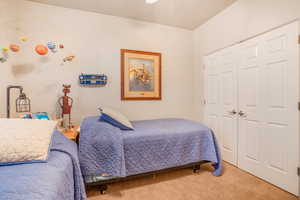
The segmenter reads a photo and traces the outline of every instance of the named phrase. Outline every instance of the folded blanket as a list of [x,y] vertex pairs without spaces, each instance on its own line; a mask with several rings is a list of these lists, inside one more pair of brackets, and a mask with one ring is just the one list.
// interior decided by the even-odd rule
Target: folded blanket
[[98,175],[103,173],[122,177],[126,176],[124,157],[124,153],[122,133],[120,129],[109,124],[108,123],[99,121],[98,117],[96,118],[88,118],[84,120],[81,125],[81,130],[79,148],[79,157],[81,169],[84,175]]
[[75,187],[75,195],[74,200],[84,200],[86,199],[86,195],[85,188],[79,163],[78,154],[78,150],[75,142],[66,142],[67,138],[60,133],[56,131],[54,134],[53,143],[52,141],[51,151],[56,151],[65,153],[69,155],[72,160],[73,164],[74,181]]
[[8,166],[0,166],[0,199],[11,200],[85,200],[86,198],[84,185],[79,166],[77,145],[56,131],[53,136],[53,140],[51,146],[49,156],[46,163],[41,163],[23,164]]

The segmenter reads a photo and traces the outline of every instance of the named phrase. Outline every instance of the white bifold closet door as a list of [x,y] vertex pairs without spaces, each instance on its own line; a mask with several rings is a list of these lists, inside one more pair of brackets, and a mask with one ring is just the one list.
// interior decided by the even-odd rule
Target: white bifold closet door
[[212,128],[220,144],[223,159],[232,164],[237,165],[237,117],[237,97],[238,93],[237,88],[237,58],[235,48],[230,48],[209,56],[206,59],[205,82],[206,87],[205,91],[206,101],[205,111],[206,118],[206,122],[210,128]]
[[206,100],[205,113],[205,122],[213,129],[217,136],[224,160],[294,194],[298,195],[299,181],[297,174],[297,169],[299,162],[299,113],[297,106],[299,99],[299,67],[298,22],[295,22],[229,48],[220,51],[206,57],[205,80],[205,96]]

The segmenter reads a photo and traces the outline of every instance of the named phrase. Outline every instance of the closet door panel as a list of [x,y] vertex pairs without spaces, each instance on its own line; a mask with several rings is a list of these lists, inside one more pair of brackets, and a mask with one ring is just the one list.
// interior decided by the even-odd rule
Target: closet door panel
[[220,52],[219,69],[220,67],[220,114],[221,112],[220,120],[220,124],[221,146],[223,158],[226,161],[232,164],[237,165],[237,69],[237,65],[236,48],[230,48]]
[[299,161],[299,114],[297,108],[297,103],[299,100],[299,51],[297,42],[298,34],[298,23],[293,23],[272,31],[243,43],[241,50],[241,61],[239,65],[239,108],[241,112],[239,119],[239,155],[238,166],[243,169],[274,184],[294,194],[298,195],[298,178],[296,171]]
[[245,113],[239,116],[239,144],[238,148],[239,152],[239,167],[249,172],[261,177],[263,176],[262,165],[263,160],[262,155],[262,130],[263,124],[261,115],[262,109],[262,100],[261,96],[262,92],[261,84],[262,80],[262,72],[261,63],[262,53],[263,49],[258,40],[253,40],[241,45],[239,71],[239,113]]
[[297,103],[299,100],[299,63],[298,30],[298,23],[294,23],[272,32],[266,34],[264,39],[265,55],[263,60],[265,81],[264,102],[264,119],[265,123],[264,132],[264,138],[265,146],[269,147],[265,149],[264,166],[265,168],[266,180],[294,194],[298,195],[298,178],[295,171],[299,163],[299,113],[297,109]]
[[219,138],[221,138],[219,130],[219,114],[220,116],[219,109],[219,74],[217,66],[218,59],[218,55],[211,55],[207,57],[206,57],[204,61],[206,66],[204,71],[205,77],[204,75],[205,83],[205,106],[204,110],[205,110],[204,116],[206,125],[211,128],[214,132],[219,142],[221,139]]

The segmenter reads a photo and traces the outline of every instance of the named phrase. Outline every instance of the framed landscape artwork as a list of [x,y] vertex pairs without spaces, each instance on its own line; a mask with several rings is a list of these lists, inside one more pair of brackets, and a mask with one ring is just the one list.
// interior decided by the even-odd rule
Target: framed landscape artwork
[[161,100],[161,53],[148,52],[138,51],[133,50],[121,49],[121,100]]

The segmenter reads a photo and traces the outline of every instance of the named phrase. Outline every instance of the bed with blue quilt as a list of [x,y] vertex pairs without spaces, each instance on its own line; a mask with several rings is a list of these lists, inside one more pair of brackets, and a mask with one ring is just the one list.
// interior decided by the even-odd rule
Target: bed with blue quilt
[[82,172],[87,185],[99,185],[102,193],[107,189],[107,184],[118,180],[122,180],[142,174],[146,174],[176,167],[185,166],[192,164],[196,167],[203,162],[211,162],[214,168],[213,175],[219,177],[222,173],[222,167],[220,154],[215,136],[209,128],[193,121],[181,119],[164,119],[136,121],[132,122],[134,130],[129,131],[125,131],[100,120],[99,117],[88,117],[82,121],[79,148],[79,158]]
[[84,184],[79,164],[77,145],[58,132],[55,132],[53,136],[47,161],[43,163],[21,164],[8,166],[0,166],[0,199],[11,200],[82,200],[86,199]]

